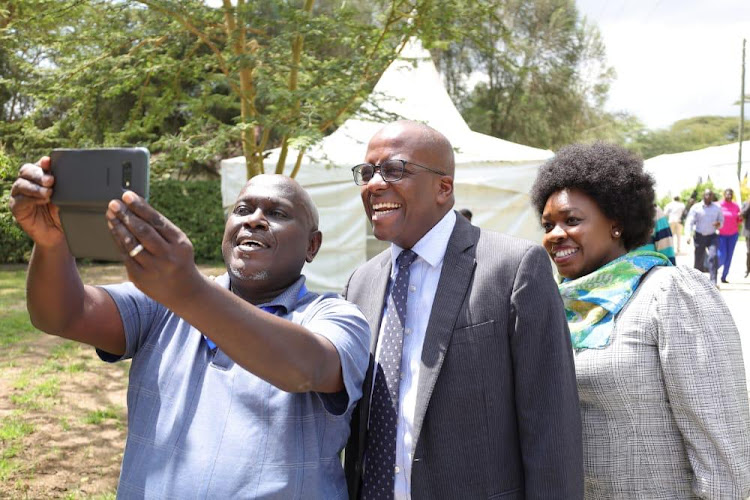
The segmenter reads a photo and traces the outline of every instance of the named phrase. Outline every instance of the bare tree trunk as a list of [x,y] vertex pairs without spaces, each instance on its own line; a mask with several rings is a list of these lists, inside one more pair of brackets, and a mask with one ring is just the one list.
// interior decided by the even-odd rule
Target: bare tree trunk
[[[259,153],[255,139],[254,127],[250,127],[251,119],[256,117],[257,113],[253,103],[255,94],[252,69],[243,62],[239,70],[240,85],[239,89],[241,121],[244,126],[241,131],[241,142],[246,164],[246,174],[248,179],[263,173],[262,157]],[[257,50],[257,44],[252,44],[249,48],[246,42],[245,28],[242,20],[241,13],[245,5],[245,0],[237,0],[236,11],[233,7],[230,0],[223,0],[225,27],[228,37],[232,42],[232,49],[235,55],[241,58],[248,50],[252,51]],[[235,14],[239,19],[234,19]]]
[[[297,90],[298,84],[299,67],[304,43],[304,38],[302,34],[297,33],[292,46],[292,60],[291,69],[288,86],[289,90],[293,92]],[[281,148],[275,171],[276,174],[283,174],[288,151],[288,142],[289,138],[286,133],[282,138],[281,143]],[[314,0],[305,0],[303,11],[309,15],[312,10],[314,4]],[[299,112],[300,103],[299,99],[295,99],[292,116],[295,120]],[[296,164],[291,177],[295,176],[298,169]],[[301,159],[298,158],[297,165]]]

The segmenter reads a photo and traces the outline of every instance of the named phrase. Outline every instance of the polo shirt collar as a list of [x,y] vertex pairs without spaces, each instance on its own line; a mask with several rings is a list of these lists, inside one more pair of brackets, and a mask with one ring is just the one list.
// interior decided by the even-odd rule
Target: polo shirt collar
[[[306,293],[306,291],[301,291],[305,284],[306,279],[304,275],[300,275],[300,277],[289,287],[273,299],[265,303],[257,305],[258,307],[266,309],[267,308],[273,309],[282,308],[285,314],[294,310],[298,302]],[[230,289],[230,281],[228,273],[226,273],[215,280],[226,289]]]

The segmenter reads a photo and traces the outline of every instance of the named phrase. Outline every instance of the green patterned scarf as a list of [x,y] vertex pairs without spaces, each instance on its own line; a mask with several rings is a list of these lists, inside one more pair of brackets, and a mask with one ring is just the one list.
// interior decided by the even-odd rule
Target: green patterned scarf
[[600,349],[609,345],[614,317],[628,301],[638,286],[642,278],[652,267],[672,265],[665,255],[652,251],[636,250],[623,255],[589,274],[573,280],[564,280],[559,286],[569,326],[573,348],[578,350],[587,349]]

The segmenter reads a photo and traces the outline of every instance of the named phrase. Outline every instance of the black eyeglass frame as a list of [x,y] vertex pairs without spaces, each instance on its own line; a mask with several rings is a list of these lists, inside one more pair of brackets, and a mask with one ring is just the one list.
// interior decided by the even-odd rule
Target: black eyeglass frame
[[361,183],[357,182],[357,174],[358,168],[361,172],[362,167],[368,166],[373,168],[373,178],[376,173],[380,173],[381,177],[386,183],[396,182],[402,179],[406,164],[408,164],[419,167],[431,172],[442,176],[447,175],[445,172],[440,171],[402,159],[388,159],[385,163],[395,161],[401,162],[402,165],[399,177],[395,179],[387,179],[383,176],[381,168],[383,164],[378,165],[374,165],[370,163],[362,163],[351,168],[354,179],[356,185],[361,186],[366,185],[369,181],[364,181]]

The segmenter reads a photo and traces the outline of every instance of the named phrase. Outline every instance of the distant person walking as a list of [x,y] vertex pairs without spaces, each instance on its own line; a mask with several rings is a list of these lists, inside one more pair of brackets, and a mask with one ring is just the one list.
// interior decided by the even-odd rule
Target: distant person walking
[[673,247],[678,255],[681,251],[681,239],[683,232],[683,215],[685,211],[685,204],[681,201],[679,196],[675,196],[672,202],[667,203],[664,209],[664,212],[668,219],[669,226],[673,236]]
[[[691,194],[686,204],[685,210],[681,218],[681,223],[685,226],[687,216],[689,212],[692,207],[696,202],[698,198],[697,190],[694,190]],[[688,236],[688,240],[690,239]]]
[[719,267],[723,267],[721,278],[721,283],[727,283],[727,278],[731,263],[735,247],[739,237],[739,224],[742,219],[739,205],[733,201],[733,190],[728,188],[724,192],[724,198],[719,204],[723,214],[724,222],[719,231],[718,259]]
[[746,245],[746,267],[745,278],[747,278],[750,273],[750,226],[747,221],[750,221],[750,200],[746,200],[742,207],[741,212],[741,216],[744,220],[743,235],[745,237]]
[[718,260],[717,256],[718,238],[717,230],[722,226],[724,219],[722,211],[718,204],[713,203],[713,193],[711,189],[706,189],[703,194],[703,203],[697,203],[692,206],[687,217],[685,226],[688,234],[692,234],[695,241],[694,262],[694,268],[704,272],[708,272],[713,283],[717,283]]

